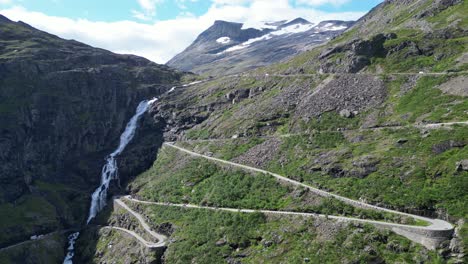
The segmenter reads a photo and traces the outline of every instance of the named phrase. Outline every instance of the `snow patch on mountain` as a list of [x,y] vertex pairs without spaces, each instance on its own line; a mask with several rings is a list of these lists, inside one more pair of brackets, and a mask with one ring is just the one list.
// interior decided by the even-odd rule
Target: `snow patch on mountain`
[[319,27],[316,28],[316,32],[331,31],[335,31],[342,30],[347,28],[347,26],[341,25],[336,25],[332,23],[328,23],[323,26]]
[[268,33],[277,36],[287,34],[293,34],[298,33],[305,32],[313,28],[315,26],[312,24],[294,24],[296,25],[292,25],[285,27],[284,27],[279,30]]
[[274,22],[256,21],[248,21],[243,24],[241,29],[244,30],[251,28],[260,30],[269,29],[276,30],[278,27],[274,25],[276,23]]
[[220,53],[221,54],[226,52],[230,52],[246,48],[250,46],[253,43],[264,40],[268,40],[272,38],[274,36],[270,34],[266,34],[266,35],[256,38],[249,39],[249,40],[238,45],[231,47]]
[[219,54],[225,53],[226,52],[230,52],[246,48],[250,46],[251,44],[259,41],[268,40],[276,36],[277,36],[300,33],[305,32],[310,30],[315,26],[312,24],[296,24],[288,26],[278,29],[280,30],[273,31],[263,36],[255,38],[250,39],[238,45],[231,47],[220,53]]
[[221,37],[217,39],[216,42],[222,44],[227,44],[232,40],[228,37]]

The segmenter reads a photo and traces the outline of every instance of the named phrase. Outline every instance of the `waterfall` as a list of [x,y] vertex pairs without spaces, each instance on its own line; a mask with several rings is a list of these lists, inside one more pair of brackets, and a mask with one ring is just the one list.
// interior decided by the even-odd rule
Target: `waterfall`
[[[128,122],[124,131],[120,137],[120,143],[116,150],[106,157],[106,162],[102,169],[101,176],[101,185],[93,192],[91,202],[87,224],[105,207],[107,200],[107,193],[111,180],[118,179],[118,169],[116,157],[121,154],[130,141],[133,139],[139,118],[147,111],[150,105],[157,101],[157,98],[153,98],[155,99],[142,101],[137,107],[135,115]],[[78,232],[72,234],[68,237],[69,245],[67,254],[63,264],[73,264],[72,259],[74,255],[74,245],[80,233]]]
[[74,246],[76,241],[79,236],[80,233],[79,232],[75,232],[68,237],[69,243],[69,245],[67,249],[67,254],[64,260],[63,264],[70,264],[74,263],[72,261],[74,254]]

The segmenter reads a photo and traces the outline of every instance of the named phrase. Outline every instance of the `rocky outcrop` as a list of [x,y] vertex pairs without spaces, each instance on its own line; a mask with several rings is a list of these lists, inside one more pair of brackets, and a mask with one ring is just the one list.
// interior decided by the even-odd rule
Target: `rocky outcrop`
[[267,140],[264,142],[251,148],[245,153],[244,153],[238,157],[234,158],[233,161],[238,163],[256,167],[263,168],[272,160],[273,160],[276,153],[278,153],[280,147],[283,140],[277,138],[273,138]]
[[307,118],[316,117],[326,112],[333,111],[345,113],[350,113],[346,116],[351,118],[351,114],[357,114],[368,109],[379,105],[386,99],[387,91],[383,81],[378,76],[364,75],[339,75],[324,86],[311,91],[299,102],[296,114],[298,118]]
[[468,95],[468,85],[466,85],[468,82],[468,77],[464,76],[457,76],[444,83],[438,87],[439,89],[445,93],[452,95],[460,96],[464,96],[467,97]]
[[77,246],[81,250],[77,250],[77,254],[74,258],[74,262],[81,263],[92,263],[96,262],[103,263],[120,263],[118,262],[129,263],[157,264],[161,263],[161,259],[163,252],[159,250],[153,250],[148,248],[142,244],[132,236],[122,231],[113,229],[96,227],[90,227],[81,233]]
[[461,141],[448,140],[434,145],[432,147],[432,152],[435,154],[440,154],[451,149],[456,148],[462,148],[467,145],[467,143],[462,141]]
[[464,171],[468,171],[468,160],[464,159],[466,160],[462,160],[456,163],[456,171],[460,172]]
[[[371,63],[371,58],[376,57],[385,57],[388,51],[383,46],[386,40],[392,39],[397,36],[394,34],[379,34],[368,40],[357,39],[345,44],[337,46],[327,50],[324,50],[318,58],[321,60],[319,71],[323,73],[354,73],[358,72]],[[329,59],[338,54],[341,55],[334,60]]]

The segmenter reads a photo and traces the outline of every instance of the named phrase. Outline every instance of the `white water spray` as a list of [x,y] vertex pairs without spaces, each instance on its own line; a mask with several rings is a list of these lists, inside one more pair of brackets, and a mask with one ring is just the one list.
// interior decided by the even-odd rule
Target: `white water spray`
[[74,263],[72,261],[74,254],[74,246],[76,241],[79,236],[80,232],[76,232],[68,236],[69,243],[69,247],[67,249],[67,254],[64,260],[63,264],[70,264]]
[[[158,100],[157,98],[142,101],[138,106],[134,115],[127,124],[125,129],[120,138],[119,147],[106,158],[106,164],[103,166],[101,174],[101,185],[93,192],[92,197],[87,224],[105,207],[107,200],[107,194],[110,182],[114,179],[118,179],[118,168],[116,158],[119,154],[121,154],[130,141],[133,139],[139,118],[147,111],[149,106]],[[63,264],[72,264],[72,259],[74,255],[74,245],[79,235],[79,231],[68,236],[69,242],[68,252]]]
[[106,163],[103,167],[101,174],[101,185],[96,189],[92,195],[92,199],[88,217],[87,224],[105,207],[107,200],[107,192],[109,187],[110,181],[114,179],[118,179],[118,171],[117,162],[115,158],[122,152],[131,140],[133,139],[139,118],[146,112],[149,106],[157,100],[156,98],[149,101],[146,100],[141,102],[138,106],[135,114],[128,123],[125,129],[120,138],[120,142],[118,148],[113,152],[106,158]]

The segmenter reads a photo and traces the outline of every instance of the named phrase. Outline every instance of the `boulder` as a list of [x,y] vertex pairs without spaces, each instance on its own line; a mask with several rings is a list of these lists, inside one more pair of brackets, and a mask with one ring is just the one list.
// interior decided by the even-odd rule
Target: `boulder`
[[459,141],[449,140],[447,141],[446,141],[433,145],[432,148],[433,153],[438,154],[440,154],[448,150],[455,148],[461,148],[467,145],[466,144],[466,143],[462,141]]
[[346,109],[344,109],[340,111],[339,114],[342,117],[349,118],[353,117],[353,113],[350,111]]
[[468,159],[464,159],[466,160],[462,160],[456,163],[456,171],[460,171],[458,172],[464,171],[468,171]]
[[215,245],[219,247],[223,246],[227,244],[227,241],[223,238],[224,239],[219,239],[221,240],[216,241]]

